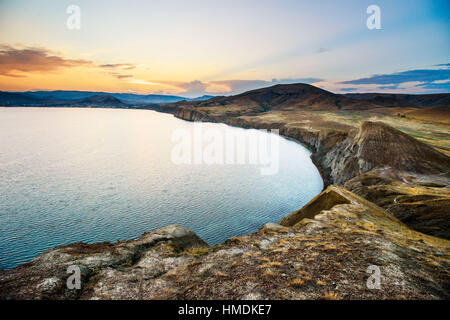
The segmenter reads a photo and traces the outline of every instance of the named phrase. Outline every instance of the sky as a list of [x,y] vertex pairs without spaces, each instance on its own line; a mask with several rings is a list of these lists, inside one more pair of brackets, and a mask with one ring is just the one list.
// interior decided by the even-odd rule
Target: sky
[[[80,90],[150,94],[170,94],[192,97],[204,95],[229,95],[281,83],[309,83],[337,93],[365,92],[422,93],[450,92],[450,0],[341,0],[302,1],[298,0],[222,0],[153,0],[149,1],[133,0],[58,0],[0,0],[0,91],[54,90]],[[371,16],[366,10],[371,4],[380,7],[381,29],[368,29],[366,21]],[[69,28],[66,22],[73,22],[73,11],[67,11],[72,4],[80,9],[79,29]]]

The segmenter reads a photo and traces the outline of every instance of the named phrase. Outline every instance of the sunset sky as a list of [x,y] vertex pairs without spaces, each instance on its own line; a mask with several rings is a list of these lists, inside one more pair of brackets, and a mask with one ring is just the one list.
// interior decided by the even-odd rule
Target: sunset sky
[[[88,0],[57,1],[47,0],[0,0],[0,91],[57,90],[55,89],[171,94],[193,97],[206,94],[217,95],[235,94],[251,89],[281,83],[303,82],[310,83],[335,92],[358,92],[377,91],[415,93],[424,92],[450,92],[450,1],[410,0],[295,1],[235,0],[219,1],[184,0],[120,1]],[[377,4],[381,9],[381,30],[369,30],[366,25],[368,5]],[[81,29],[71,30],[65,25],[69,15],[66,11],[69,5],[78,5],[81,10]]]

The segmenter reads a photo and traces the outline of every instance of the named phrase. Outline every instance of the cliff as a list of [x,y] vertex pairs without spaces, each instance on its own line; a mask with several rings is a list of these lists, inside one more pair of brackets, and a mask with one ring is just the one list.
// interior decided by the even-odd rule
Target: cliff
[[382,122],[376,121],[364,121],[359,127],[349,127],[315,121],[293,122],[288,121],[290,113],[284,113],[285,117],[270,118],[266,119],[271,112],[254,115],[230,115],[222,109],[186,106],[175,109],[174,113],[176,117],[190,121],[201,121],[220,122],[240,127],[265,129],[278,128],[281,135],[291,138],[303,144],[313,151],[311,158],[318,168],[326,185],[341,185],[386,209],[409,226],[424,233],[450,239],[450,213],[446,209],[450,202],[450,158],[426,144]]

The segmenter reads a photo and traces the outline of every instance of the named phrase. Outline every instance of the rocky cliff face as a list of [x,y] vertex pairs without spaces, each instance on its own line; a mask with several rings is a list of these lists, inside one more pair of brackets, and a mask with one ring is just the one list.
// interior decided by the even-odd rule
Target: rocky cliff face
[[331,167],[331,173],[332,181],[337,184],[342,184],[355,177],[376,168],[389,168],[392,170],[428,175],[439,174],[450,168],[450,158],[427,145],[381,122],[376,122],[366,121],[359,127],[357,131],[350,134],[348,138],[330,150],[326,155],[324,161],[324,166]]
[[245,128],[278,128],[281,135],[291,138],[303,144],[313,151],[311,158],[320,171],[326,185],[341,185],[386,209],[409,226],[424,233],[450,239],[450,213],[446,209],[449,202],[450,174],[450,158],[427,145],[381,122],[366,121],[358,128],[348,130],[286,123],[282,121],[267,123],[259,121],[250,121],[241,116],[211,116],[203,110],[187,107],[175,112],[175,116],[190,121],[206,121],[221,122]]

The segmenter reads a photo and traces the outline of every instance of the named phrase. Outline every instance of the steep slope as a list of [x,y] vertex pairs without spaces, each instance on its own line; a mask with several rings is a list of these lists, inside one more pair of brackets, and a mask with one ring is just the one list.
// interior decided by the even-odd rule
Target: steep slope
[[450,192],[448,188],[450,184],[450,158],[431,147],[381,122],[373,122],[365,121],[357,131],[350,133],[346,139],[329,150],[324,156],[318,157],[317,161],[324,167],[329,169],[329,179],[331,183],[343,185],[348,189],[386,209],[413,229],[429,234],[450,239],[450,211],[446,209],[450,204]]
[[330,167],[333,183],[341,184],[356,176],[376,168],[389,168],[392,170],[411,172],[418,174],[439,174],[448,172],[450,165],[450,158],[431,147],[415,139],[408,135],[381,122],[375,122],[367,121],[362,124],[360,128],[337,146],[328,152],[324,160],[325,165]]

